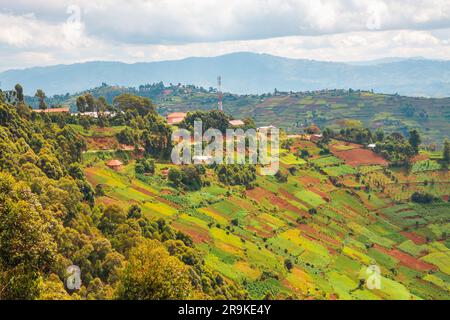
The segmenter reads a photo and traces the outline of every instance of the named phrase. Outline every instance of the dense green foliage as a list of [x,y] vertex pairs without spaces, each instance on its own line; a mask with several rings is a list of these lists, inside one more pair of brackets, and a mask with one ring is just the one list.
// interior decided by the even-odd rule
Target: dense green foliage
[[[186,297],[219,298],[245,297],[245,293],[222,279],[203,265],[201,254],[194,247],[190,237],[171,228],[163,219],[153,220],[141,214],[140,206],[133,205],[127,214],[121,207],[114,205],[106,206],[95,201],[94,190],[86,180],[81,164],[82,152],[87,148],[84,138],[67,124],[74,119],[26,112],[19,116],[19,107],[1,103],[0,111],[0,299],[106,299],[116,297],[126,299],[157,299]],[[81,268],[82,288],[75,292],[65,289],[66,268],[74,263]],[[163,122],[155,115],[148,113],[144,119],[143,132],[156,134]],[[196,188],[199,181],[195,180],[197,169],[189,170],[185,168],[183,183]],[[154,160],[144,157],[139,163],[143,173],[152,173],[155,169]],[[142,109],[137,109],[134,119],[142,119]],[[105,193],[104,188],[96,188],[97,197]],[[141,281],[145,281],[146,286],[141,286]],[[150,278],[156,282],[146,282]]]
[[229,126],[230,117],[224,113],[217,110],[213,110],[209,112],[203,112],[199,111],[193,112],[189,112],[186,117],[180,125],[181,128],[184,128],[193,132],[194,130],[194,121],[202,121],[202,133],[211,128],[217,129],[224,133]]
[[217,174],[220,181],[228,185],[236,185],[251,186],[252,182],[256,180],[256,170],[255,166],[249,165],[219,165],[216,169]]
[[176,168],[171,168],[169,172],[168,177],[169,181],[176,187],[182,187],[188,190],[198,190],[203,186],[202,174],[204,174],[204,169],[202,165],[193,165],[191,166],[184,166],[180,169]]

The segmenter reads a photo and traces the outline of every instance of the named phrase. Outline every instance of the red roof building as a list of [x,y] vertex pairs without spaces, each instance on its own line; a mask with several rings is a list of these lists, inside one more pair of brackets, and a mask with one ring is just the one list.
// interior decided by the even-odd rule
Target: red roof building
[[119,160],[114,159],[107,162],[106,165],[110,168],[116,171],[118,171],[122,169],[123,165],[123,163]]
[[187,113],[179,112],[173,112],[175,113],[171,113],[167,116],[167,120],[168,124],[173,125],[175,125],[181,123],[184,119],[186,117]]
[[232,127],[238,127],[243,126],[246,124],[241,120],[230,120],[229,123]]

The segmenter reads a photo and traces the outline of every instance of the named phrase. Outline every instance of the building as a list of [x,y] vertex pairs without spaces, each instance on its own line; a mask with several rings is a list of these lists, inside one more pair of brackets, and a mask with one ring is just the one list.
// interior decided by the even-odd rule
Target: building
[[367,148],[372,149],[374,149],[376,146],[376,144],[372,143],[370,144],[369,145],[368,143]]
[[123,165],[123,163],[119,160],[114,159],[107,162],[106,165],[110,168],[116,171],[120,171],[122,169]]
[[276,127],[272,125],[268,126],[265,126],[259,127],[258,126],[257,131],[269,131],[273,129],[276,129]]
[[199,156],[195,156],[191,159],[194,161],[194,164],[210,164],[208,163],[212,162],[213,158],[212,156],[205,156],[201,155]]
[[60,107],[62,108],[57,108],[39,109],[33,109],[34,112],[39,113],[70,113],[70,111],[69,107]]
[[310,136],[310,141],[314,142],[315,143],[316,143],[322,139],[323,137],[323,135],[321,134],[314,134]]
[[175,112],[173,113],[169,113],[171,114],[167,115],[167,121],[169,125],[176,125],[182,122],[187,115],[187,113],[179,112]]
[[270,126],[266,126],[258,127],[257,130],[257,134],[259,135],[263,134],[267,136],[269,138],[271,138],[272,134],[272,130],[275,129],[276,129],[276,127],[272,125],[268,125]]
[[240,127],[245,125],[245,123],[241,120],[230,120],[229,123],[230,126],[235,127]]
[[85,112],[81,113],[81,112],[75,114],[81,116],[85,116],[94,118],[98,118],[99,115],[102,115],[108,117],[113,117],[117,114],[115,112],[107,111],[102,112],[98,112],[94,111],[95,112]]

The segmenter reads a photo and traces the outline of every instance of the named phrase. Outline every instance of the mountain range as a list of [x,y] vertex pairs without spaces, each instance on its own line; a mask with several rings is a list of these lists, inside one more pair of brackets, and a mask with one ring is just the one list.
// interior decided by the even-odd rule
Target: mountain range
[[21,83],[26,94],[33,94],[38,89],[42,89],[49,95],[79,92],[104,83],[123,86],[137,86],[141,84],[159,82],[192,84],[208,88],[217,86],[217,76],[222,75],[223,91],[238,93],[259,93],[272,92],[276,89],[282,91],[310,91],[324,89],[351,89],[372,90],[378,92],[411,96],[440,97],[450,96],[450,61],[432,60],[421,58],[404,59],[400,58],[390,58],[371,61],[343,63],[288,58],[245,52],[239,52],[215,57],[195,57],[179,60],[128,64],[120,62],[112,62],[98,61],[64,65],[37,67],[18,70],[10,70],[0,73],[0,81],[3,89],[13,88],[16,83]]

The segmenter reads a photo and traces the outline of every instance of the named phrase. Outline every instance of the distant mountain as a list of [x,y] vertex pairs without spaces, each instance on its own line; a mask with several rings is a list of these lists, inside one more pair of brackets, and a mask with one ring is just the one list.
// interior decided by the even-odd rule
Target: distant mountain
[[384,58],[372,60],[360,61],[346,62],[346,64],[363,66],[364,65],[376,65],[388,63],[401,62],[409,60],[426,60],[425,58],[421,57],[412,57],[408,58],[394,57],[386,57],[388,58]]
[[374,63],[344,63],[326,62],[278,57],[265,54],[243,53],[234,53],[216,57],[198,58],[188,58],[183,60],[127,64],[119,62],[91,62],[68,65],[61,65],[6,71],[0,74],[1,88],[11,88],[17,83],[22,83],[26,94],[33,94],[39,87],[49,95],[79,92],[106,83],[113,85],[131,86],[162,81],[166,83],[186,83],[206,87],[215,87],[218,75],[222,75],[224,91],[239,93],[257,93],[272,92],[276,89],[286,91],[304,91],[326,89],[359,89],[387,93],[398,93],[404,95],[437,97],[450,96],[450,61],[443,61],[419,59],[397,59]]

